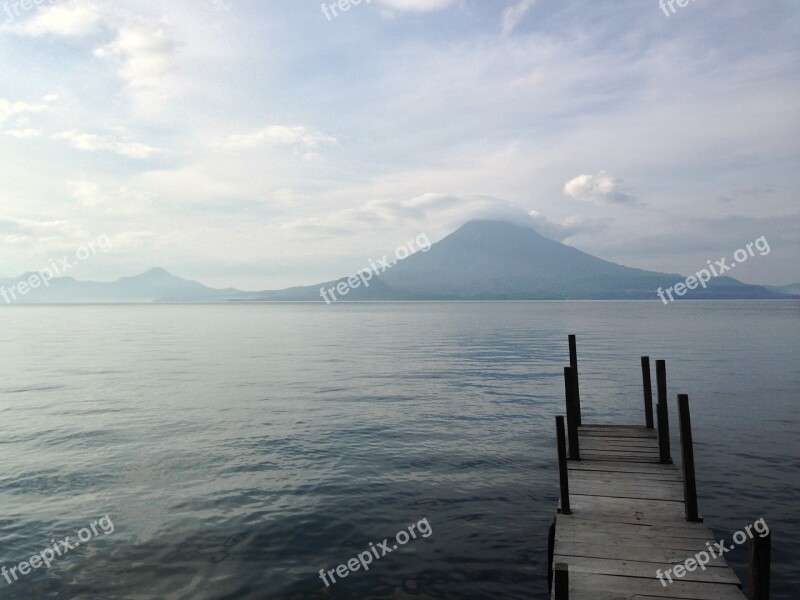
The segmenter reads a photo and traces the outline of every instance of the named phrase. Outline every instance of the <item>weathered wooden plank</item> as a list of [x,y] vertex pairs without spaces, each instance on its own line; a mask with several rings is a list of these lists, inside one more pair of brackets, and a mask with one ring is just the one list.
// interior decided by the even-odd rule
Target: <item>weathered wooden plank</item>
[[[666,549],[659,547],[637,546],[627,546],[619,543],[615,538],[589,546],[581,542],[569,542],[558,539],[560,556],[566,557],[560,562],[570,562],[568,557],[592,558],[616,561],[632,561],[653,564],[653,572],[657,569],[665,570],[664,564],[668,568],[675,565],[682,564],[689,558],[693,558],[699,550],[691,552],[680,549]],[[706,570],[714,569],[727,571],[729,567],[722,556],[710,561],[706,565]]]
[[588,440],[580,437],[579,442],[581,449],[608,450],[615,450],[633,452],[646,452],[657,451],[657,446],[651,443],[643,444],[628,444],[614,440],[610,441],[593,439]]
[[[611,472],[599,470],[594,470],[568,469],[568,473],[571,481],[593,483],[607,486],[624,485],[658,486],[667,488],[682,489],[682,481],[678,478],[666,476],[662,473],[655,472],[647,473],[640,473],[627,471],[623,472]],[[643,478],[642,475],[649,475],[649,478]]]
[[583,485],[574,485],[571,490],[573,494],[577,494],[585,496],[593,496],[611,499],[624,499],[661,500],[673,502],[682,502],[682,495],[679,490],[668,490],[650,489],[639,487],[625,487],[619,486],[612,489]]
[[642,428],[631,428],[609,427],[604,428],[589,426],[581,426],[578,433],[592,435],[612,434],[614,435],[630,437],[653,437],[653,431]]
[[584,428],[588,430],[599,429],[609,429],[632,430],[647,430],[644,426],[632,424],[603,423],[602,423],[593,423],[589,424],[582,424],[580,428]]
[[[566,544],[564,552],[577,555],[594,556],[594,547],[601,548],[603,552],[609,550],[608,546],[616,546],[624,557],[628,552],[633,553],[643,549],[650,551],[659,551],[664,553],[675,552],[683,553],[684,559],[692,556],[701,551],[707,551],[707,543],[713,544],[713,539],[708,538],[670,537],[665,535],[621,534],[611,531],[594,532],[590,530],[556,531],[556,541],[561,544]],[[584,552],[569,552],[570,544],[576,544],[582,548]],[[723,556],[713,562],[717,565],[727,564]]]
[[[554,556],[554,562],[566,562],[569,566],[570,576],[574,573],[592,573],[610,575],[619,575],[646,579],[651,578],[655,579],[657,571],[660,570],[662,574],[672,568],[676,563],[670,562],[657,563],[640,561],[599,558],[566,555],[556,552]],[[722,583],[735,585],[741,583],[732,570],[725,568],[718,568],[702,570],[696,567],[693,571],[686,571],[684,576],[679,579],[673,576],[673,585],[676,581],[689,582]],[[683,562],[686,558],[676,562]],[[665,577],[666,582],[670,581]]]
[[[637,449],[615,448],[591,446],[580,446],[581,454],[585,451],[597,457],[593,460],[618,460],[619,457],[630,459],[631,458],[639,458],[651,461],[653,456],[658,457],[658,453],[651,449]],[[582,455],[580,460],[587,460]]]
[[682,481],[680,473],[674,465],[650,464],[645,463],[637,464],[613,460],[595,460],[591,461],[570,461],[568,465],[569,470],[587,470],[613,472],[633,472],[668,475],[679,478]]
[[611,496],[616,489],[623,488],[640,488],[650,490],[680,491],[682,489],[680,481],[672,480],[661,480],[655,479],[644,481],[636,477],[636,473],[621,473],[617,482],[610,483],[606,480],[610,478],[592,477],[593,472],[581,471],[574,471],[571,480],[576,484],[596,487],[607,492]]
[[662,523],[628,523],[606,519],[592,518],[592,515],[580,516],[574,515],[557,515],[557,532],[572,533],[578,534],[586,532],[604,532],[634,535],[644,537],[678,537],[700,539],[712,542],[713,536],[709,530],[701,524],[688,522]]
[[679,478],[664,477],[660,474],[634,473],[627,472],[623,473],[609,473],[602,471],[578,470],[573,470],[570,474],[572,481],[579,482],[587,482],[609,486],[620,485],[639,485],[645,487],[654,485],[681,488],[682,484]]
[[671,489],[649,488],[645,486],[624,486],[620,485],[611,487],[603,485],[593,485],[587,482],[574,482],[571,486],[571,493],[588,496],[600,496],[608,498],[618,498],[639,499],[662,500],[677,502],[683,502],[683,492],[679,488]]
[[636,522],[657,524],[684,522],[684,510],[683,503],[657,500],[617,498],[610,498],[599,496],[589,496],[571,493],[570,502],[572,510],[576,515],[591,514],[592,518],[626,522]]
[[637,441],[648,443],[655,440],[657,443],[657,437],[647,434],[621,435],[616,432],[595,432],[589,433],[583,432],[579,432],[579,439],[586,439],[601,440],[605,439]]
[[681,486],[682,482],[677,478],[666,476],[656,473],[647,473],[627,472],[609,473],[605,471],[581,470],[568,470],[570,480],[575,482],[582,481],[601,483],[613,486],[615,484],[608,481],[610,475],[619,475],[619,480],[621,485],[628,483],[637,483],[644,486],[652,483],[655,484],[674,485]]
[[589,424],[588,426],[584,424],[578,429],[582,433],[588,433],[592,434],[596,433],[611,432],[617,433],[621,435],[653,435],[654,432],[644,427],[634,426],[602,426]]
[[621,450],[631,452],[640,452],[657,451],[657,446],[651,443],[641,444],[630,444],[625,442],[621,442],[615,439],[600,439],[596,438],[592,439],[580,438],[581,449],[586,448],[590,448],[600,450]]
[[599,460],[604,461],[611,460],[619,462],[632,462],[650,464],[656,464],[658,460],[658,454],[647,454],[649,455],[640,454],[630,455],[622,453],[614,453],[606,451],[602,452],[596,452],[588,449],[585,453],[581,451],[581,461],[588,461]]
[[747,600],[741,590],[734,584],[677,581],[664,587],[656,578],[651,579],[577,572],[570,572],[569,587],[570,600],[625,600],[640,598],[649,600],[661,599],[734,600]]
[[653,440],[640,438],[635,438],[629,439],[606,436],[579,436],[579,443],[587,445],[603,447],[622,447],[632,449],[639,449],[644,450],[653,448],[658,449],[657,440]]

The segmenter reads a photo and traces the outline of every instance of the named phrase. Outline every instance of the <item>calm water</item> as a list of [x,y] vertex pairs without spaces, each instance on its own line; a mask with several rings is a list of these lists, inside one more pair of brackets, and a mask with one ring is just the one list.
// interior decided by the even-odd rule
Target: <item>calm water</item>
[[[567,359],[567,333],[578,333],[584,420],[642,422],[639,354],[666,359],[673,414],[675,393],[688,393],[692,401],[701,513],[720,539],[763,516],[773,531],[773,598],[792,599],[800,585],[800,484],[799,401],[800,302],[788,302],[577,303],[170,305],[2,308],[0,320],[0,565],[13,566],[108,514],[115,527],[10,585],[0,578],[0,598],[105,600],[335,598],[546,599],[546,538],[557,500],[553,417],[563,411],[563,367]],[[330,569],[425,517],[434,533],[411,542],[325,590],[317,571]],[[744,579],[746,554],[738,550],[729,559]]]

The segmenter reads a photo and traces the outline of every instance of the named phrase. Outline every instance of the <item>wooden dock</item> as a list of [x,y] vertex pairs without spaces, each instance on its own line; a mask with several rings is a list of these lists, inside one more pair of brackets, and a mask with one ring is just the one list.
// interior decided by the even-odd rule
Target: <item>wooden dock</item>
[[[649,357],[641,357],[645,413],[644,425],[585,424],[581,422],[581,405],[574,335],[570,337],[570,367],[565,368],[566,417],[556,417],[561,494],[558,512],[549,535],[551,597],[555,600],[638,600],[675,599],[746,600],[740,581],[722,556],[710,558],[716,541],[698,514],[688,397],[680,394],[678,401],[681,436],[682,470],[673,465],[670,454],[665,365],[663,361],[657,361],[658,397],[658,428],[653,423]],[[751,592],[753,600],[768,600],[769,577],[768,566],[769,542],[751,546]],[[704,570],[685,562],[703,552],[709,560]]]

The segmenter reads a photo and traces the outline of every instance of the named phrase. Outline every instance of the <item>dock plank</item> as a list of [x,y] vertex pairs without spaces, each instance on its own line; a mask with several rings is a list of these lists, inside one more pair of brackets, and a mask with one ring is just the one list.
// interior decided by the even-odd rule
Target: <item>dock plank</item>
[[737,585],[714,583],[677,581],[664,587],[656,578],[652,579],[577,572],[570,575],[569,588],[570,600],[628,600],[636,598],[643,600],[666,599],[710,600],[748,600]]

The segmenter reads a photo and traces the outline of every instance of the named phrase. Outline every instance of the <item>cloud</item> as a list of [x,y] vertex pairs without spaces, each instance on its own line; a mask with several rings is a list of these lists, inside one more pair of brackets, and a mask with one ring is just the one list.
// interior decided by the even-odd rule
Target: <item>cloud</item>
[[47,108],[43,105],[36,105],[18,101],[14,102],[0,98],[0,126],[1,126],[11,119],[27,113],[34,113],[41,112]]
[[159,23],[115,9],[112,3],[97,4],[89,0],[72,0],[63,4],[42,7],[30,18],[19,24],[3,26],[4,30],[21,36],[38,37],[50,35],[66,38],[80,38],[95,37],[99,34],[112,35],[112,41],[93,50],[93,54],[96,58],[107,61],[115,66],[117,74],[134,94],[158,91],[163,93],[163,77],[169,71],[174,47]]
[[750,186],[732,190],[725,194],[717,196],[717,201],[723,203],[728,203],[737,200],[754,200],[773,195],[776,191],[777,187],[773,185],[762,185],[758,186]]
[[601,171],[595,175],[580,175],[566,183],[564,187],[564,194],[576,200],[604,205],[630,205],[635,203],[636,199],[632,196],[622,192],[619,188],[622,181],[614,178],[604,171]]
[[217,147],[226,150],[239,150],[248,149],[263,145],[291,147],[297,155],[307,158],[312,158],[318,156],[318,152],[323,145],[337,144],[337,139],[324,133],[300,126],[292,126],[270,125],[246,134],[236,134],[228,137]]
[[388,8],[401,12],[431,12],[449,8],[457,3],[457,0],[378,0],[378,3]]
[[94,134],[72,130],[54,134],[53,139],[68,141],[75,149],[90,151],[106,151],[111,152],[134,159],[148,159],[162,153],[160,149],[144,144],[136,142],[122,141]]
[[326,215],[305,218],[284,223],[283,228],[300,232],[314,234],[353,235],[366,231],[384,230],[389,231],[405,228],[420,228],[429,229],[432,225],[439,233],[448,234],[470,220],[496,220],[509,222],[534,229],[544,236],[561,241],[576,233],[587,228],[584,223],[575,221],[559,224],[549,220],[538,211],[528,209],[512,201],[485,195],[427,193],[419,196],[398,201],[388,200],[371,201],[358,207],[333,212]]
[[28,246],[32,244],[39,245],[54,242],[63,242],[79,238],[83,233],[67,221],[59,220],[40,220],[20,218],[8,216],[0,216],[0,241],[5,244],[12,245],[24,245]]
[[66,37],[81,37],[99,31],[103,22],[98,7],[94,3],[81,0],[73,0],[65,3],[41,8],[31,17],[19,24],[13,25],[4,25],[4,29],[15,34],[34,37],[46,35],[56,35]]
[[214,9],[219,11],[222,10],[230,12],[233,7],[231,2],[228,0],[211,0],[211,3],[214,7]]
[[94,50],[95,57],[112,62],[117,66],[117,73],[133,92],[145,92],[157,90],[170,66],[169,59],[173,51],[173,44],[167,37],[163,29],[150,25],[128,24],[118,24],[116,37],[111,43]]
[[94,213],[101,212],[107,215],[114,215],[131,216],[149,208],[156,195],[124,186],[105,185],[94,181],[84,180],[68,180],[66,184],[69,195],[82,207],[90,210]]
[[37,137],[41,137],[42,135],[41,130],[36,129],[27,128],[29,129],[21,129],[9,130],[5,132],[5,135],[19,139],[23,139]]
[[536,0],[522,0],[514,5],[503,10],[501,17],[502,34],[505,36],[510,34],[519,24],[536,2]]

